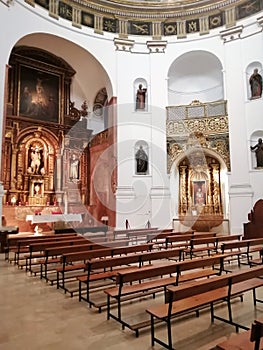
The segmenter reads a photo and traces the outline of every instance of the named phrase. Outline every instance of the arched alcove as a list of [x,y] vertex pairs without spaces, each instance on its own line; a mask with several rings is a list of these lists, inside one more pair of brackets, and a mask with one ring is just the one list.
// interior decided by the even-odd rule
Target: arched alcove
[[186,53],[178,57],[171,65],[168,72],[168,106],[177,105],[188,104],[195,100],[203,102],[215,101],[224,99],[224,87],[223,80],[222,65],[218,58],[209,52],[203,51],[194,51]]
[[[261,97],[261,95],[255,94],[256,93],[252,91],[253,89],[252,81],[253,77],[253,73],[254,75],[256,72],[262,77],[263,72],[262,63],[258,61],[253,61],[255,62],[252,62],[247,66],[245,75],[246,81],[247,94],[247,98],[250,100]],[[262,88],[262,84],[261,82],[261,86]]]
[[[224,219],[228,218],[228,204],[226,191],[228,187],[227,175],[227,168],[223,159],[215,152],[209,149],[200,148],[191,150],[187,154],[183,153],[174,161],[171,168],[170,181],[171,200],[173,217],[178,219],[183,225],[199,231],[205,231],[221,225]],[[203,196],[198,197],[199,193]]]
[[[6,191],[5,199],[8,203],[13,196],[23,206],[30,210],[36,205],[41,206],[40,211],[51,203],[63,205],[65,210],[85,212],[85,218],[89,203],[91,183],[89,173],[90,165],[94,163],[94,155],[87,146],[90,140],[91,133],[96,134],[105,129],[104,119],[99,108],[108,104],[113,95],[113,87],[109,76],[101,63],[89,51],[71,41],[55,35],[39,33],[34,33],[21,38],[17,43],[10,55],[8,80],[6,88],[8,92],[7,101],[5,140],[4,170],[7,174],[4,179],[4,187]],[[32,105],[41,105],[41,95],[36,102],[38,77],[43,77],[39,87],[41,94],[44,89],[55,96],[58,107],[54,114],[50,114],[50,109],[45,108],[45,114],[27,108],[26,104],[21,104],[21,93],[27,85],[32,90]],[[92,129],[89,124],[92,109],[100,124]],[[99,144],[106,144],[109,139],[107,130],[100,139]],[[74,172],[73,162],[78,162],[78,170]],[[33,160],[37,163],[40,159],[39,169],[34,167]],[[28,131],[27,139],[20,136]],[[98,209],[98,218],[101,214]],[[111,117],[115,119],[112,112]]]

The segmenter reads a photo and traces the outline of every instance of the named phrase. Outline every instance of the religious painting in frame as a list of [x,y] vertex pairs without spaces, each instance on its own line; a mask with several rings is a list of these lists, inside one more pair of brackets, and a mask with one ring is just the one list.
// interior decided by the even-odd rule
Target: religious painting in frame
[[206,205],[207,201],[207,194],[206,181],[204,180],[200,180],[196,181],[192,181],[193,191],[193,199],[194,205]]
[[20,65],[20,74],[18,94],[18,111],[20,116],[23,116],[38,120],[43,120],[49,122],[53,122],[58,123],[60,114],[60,76],[49,72],[42,71],[38,69],[22,65]]

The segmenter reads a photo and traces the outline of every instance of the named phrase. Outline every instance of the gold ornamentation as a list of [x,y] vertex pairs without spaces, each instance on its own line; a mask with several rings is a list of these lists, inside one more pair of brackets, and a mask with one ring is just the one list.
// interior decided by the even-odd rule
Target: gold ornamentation
[[115,20],[109,19],[104,19],[103,24],[103,29],[106,31],[115,33],[116,31],[116,24]]
[[148,24],[144,24],[140,25],[136,23],[132,23],[132,26],[138,34],[142,34],[144,35],[149,34],[149,28]]
[[209,25],[210,29],[212,29],[218,27],[222,25],[222,19],[220,15],[215,15],[217,16],[211,16],[209,19]]
[[191,119],[175,120],[169,120],[167,123],[167,137],[173,137],[181,135],[181,136],[185,136],[193,132],[201,132],[205,134],[217,134],[228,133],[228,118],[226,115],[221,117],[196,118]]
[[193,33],[198,31],[198,20],[193,20],[189,22],[187,22],[187,32],[189,33]]
[[174,24],[165,24],[164,27],[164,35],[176,35],[177,31],[177,28],[176,23]]

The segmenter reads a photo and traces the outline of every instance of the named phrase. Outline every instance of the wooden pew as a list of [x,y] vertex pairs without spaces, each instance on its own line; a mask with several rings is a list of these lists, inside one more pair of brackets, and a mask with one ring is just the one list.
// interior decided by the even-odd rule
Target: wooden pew
[[236,349],[243,350],[259,350],[263,348],[263,342],[261,338],[263,337],[263,324],[261,321],[255,320],[251,327],[251,329],[238,334],[231,337],[227,340],[221,343],[216,346],[215,350],[232,350]]
[[211,252],[215,252],[216,250],[216,244],[217,240],[215,236],[214,237],[198,238],[194,238],[190,240],[189,248],[188,246],[185,250],[184,248],[184,253],[187,257],[188,254],[192,260],[194,256],[202,256],[206,255],[210,256]]
[[157,234],[162,232],[162,230],[154,229],[145,229],[138,231],[139,230],[127,232],[126,234],[127,238],[133,242],[134,244],[138,244],[140,242],[146,243],[147,241],[147,235],[150,234]]
[[[171,324],[171,319],[181,315],[186,312],[190,312],[205,306],[209,306],[211,314],[211,323],[216,319],[234,325],[237,331],[240,328],[247,330],[246,326],[234,322],[231,307],[231,299],[233,296],[253,290],[254,306],[257,301],[262,302],[256,298],[256,288],[263,286],[263,279],[259,277],[263,276],[263,266],[260,266],[229,273],[209,279],[191,282],[180,286],[167,288],[166,299],[167,303],[150,307],[145,311],[150,315],[151,321],[151,345],[154,346],[155,342],[168,349],[173,350]],[[161,339],[156,337],[155,332],[155,320],[165,322],[167,327],[168,343],[166,343]],[[214,303],[220,301],[227,301],[228,318],[216,316],[214,312]]]
[[[20,242],[24,241],[37,240],[42,239],[53,238],[57,237],[53,234],[49,234],[44,236],[35,236],[34,233],[23,236],[19,235],[10,235],[7,239],[7,245],[5,249],[5,260],[7,260],[12,263],[12,259],[10,257],[10,253],[12,253],[13,251],[14,255],[18,248],[18,241]],[[67,233],[67,236],[71,237],[72,236],[77,234],[72,234],[68,235]],[[64,235],[58,235],[57,238],[66,236]]]
[[218,235],[216,236],[217,240],[217,249],[219,249],[219,245],[224,243],[227,242],[231,242],[231,241],[233,242],[240,241],[243,235],[241,234],[232,234],[230,235]]
[[44,253],[44,259],[39,260],[40,266],[40,271],[39,269],[41,279],[43,278],[51,283],[52,286],[57,279],[53,273],[51,277],[47,277],[48,267],[50,265],[58,264],[53,269],[54,272],[58,268],[61,261],[61,256],[66,254],[80,252],[84,252],[90,250],[96,250],[123,246],[127,246],[129,242],[126,240],[105,242],[104,244],[90,241],[91,240],[85,240],[79,245],[66,245],[61,242],[61,245],[54,247],[49,248],[45,248]]
[[83,270],[82,275],[85,270],[87,261],[94,258],[100,258],[110,256],[128,254],[150,250],[152,249],[153,243],[146,243],[148,244],[133,245],[129,246],[117,247],[110,248],[112,247],[96,250],[92,250],[84,252],[78,252],[66,254],[63,254],[61,258],[61,266],[56,269],[57,273],[57,289],[62,288],[66,294],[67,290],[65,286],[66,273],[75,271],[78,275],[78,270]]
[[156,227],[152,228],[148,228],[142,229],[143,228],[137,229],[124,229],[114,230],[113,233],[114,239],[125,238],[127,239],[128,238],[127,233],[132,232],[137,232],[142,231],[142,230],[147,232],[150,233],[150,232],[158,230],[158,228]]
[[[149,294],[155,295],[155,293],[165,291],[169,285],[178,285],[178,283],[211,276],[220,275],[223,270],[223,260],[225,256],[221,255],[199,259],[201,258],[173,263],[169,263],[165,265],[149,267],[131,272],[118,272],[116,279],[116,286],[105,290],[107,297],[107,319],[112,318],[121,323],[123,329],[127,327],[135,332],[138,338],[139,333],[139,329],[144,327],[149,326],[149,322],[144,322],[131,325],[123,319],[121,307],[123,299],[125,301]],[[111,298],[116,300],[117,304],[117,315],[111,312]],[[191,273],[187,274],[181,274],[184,271],[191,271]],[[214,269],[215,265],[218,265],[218,270]],[[171,275],[175,273],[175,277]]]
[[241,236],[242,235],[238,234],[236,235],[231,235],[233,236],[227,235],[214,236],[208,237],[200,238],[199,239],[197,235],[194,235],[192,239],[190,240],[190,244],[188,248],[184,250],[185,253],[190,255],[191,260],[196,254],[207,255],[209,255],[214,252],[218,253],[219,248],[219,244],[222,244],[226,242],[230,241],[234,243],[238,241],[240,241]]
[[165,245],[166,249],[170,247],[179,247],[181,246],[188,247],[190,243],[191,239],[196,238],[204,238],[215,237],[216,235],[216,233],[211,232],[207,232],[205,233],[191,233],[187,234],[171,235],[166,237],[165,242],[166,240]]
[[169,230],[165,230],[165,232],[163,231],[159,233],[159,232],[152,233],[148,233],[146,238],[147,242],[153,242],[158,246],[165,246],[166,244],[166,238],[170,236],[187,235],[187,236],[195,234],[194,233],[194,231],[188,231],[184,233],[180,232],[177,232]]
[[258,265],[262,265],[263,263],[263,247],[259,252],[259,256],[258,258],[254,258],[250,259],[249,264],[251,266]]
[[[80,244],[76,245],[65,245],[65,243],[61,242],[61,244],[56,247],[46,248],[45,247],[44,254],[44,258],[39,260],[40,268],[39,273],[40,271],[40,279],[45,279],[47,282],[50,281],[52,286],[54,281],[52,278],[48,278],[48,271],[52,273],[52,271],[56,272],[56,268],[57,268],[63,254],[65,254],[78,251],[85,251],[99,247],[101,246],[95,243],[94,244],[87,240],[88,241],[84,241]],[[33,272],[36,274],[34,269]],[[49,271],[48,267],[50,267]],[[56,282],[56,277],[55,280]]]
[[[26,271],[31,271],[32,263],[32,259],[43,258],[44,256],[44,250],[47,248],[60,246],[63,241],[64,246],[65,245],[76,245],[80,243],[81,242],[86,242],[85,238],[84,238],[80,235],[76,236],[70,237],[68,239],[64,239],[54,240],[56,239],[49,240],[45,240],[40,242],[34,243],[30,243],[28,247],[28,253],[24,255]],[[20,263],[19,262],[19,266],[23,269],[24,264]],[[39,264],[38,260],[35,264]]]
[[[114,257],[110,257],[99,259],[92,259],[88,261],[86,266],[87,274],[77,277],[79,283],[78,290],[79,297],[79,301],[84,300],[88,302],[90,306],[94,306],[98,308],[99,312],[101,312],[102,307],[106,305],[106,302],[98,303],[95,302],[90,299],[91,283],[96,282],[103,280],[105,281],[114,278],[121,269],[128,269],[130,272],[140,267],[140,254],[130,254],[126,256]],[[83,289],[81,285],[85,285],[85,290],[86,298],[82,294]],[[133,264],[133,267],[128,265]],[[75,291],[71,291],[72,293]],[[102,284],[105,285],[105,283]]]
[[263,247],[263,239],[261,238],[257,238],[255,239],[251,239],[243,240],[236,242],[223,243],[221,246],[221,250],[222,254],[227,252],[232,253],[232,256],[236,256],[238,262],[239,267],[241,263],[241,258],[244,257],[246,258],[246,264],[249,264],[253,252],[260,252],[260,251]]
[[[181,249],[170,249],[168,250],[156,251],[137,253],[133,255],[101,259],[101,260],[96,259],[92,259],[87,262],[87,275],[76,277],[79,282],[79,301],[84,300],[88,302],[92,306],[98,307],[100,312],[102,307],[107,305],[107,302],[103,301],[99,303],[95,303],[90,300],[90,283],[96,281],[116,277],[121,267],[123,272],[123,265],[136,264],[138,268],[141,268],[146,262],[150,265],[153,260],[171,259],[175,259],[180,261],[182,253]],[[82,297],[82,284],[84,284],[86,288],[85,293],[87,297]],[[124,272],[130,272],[131,267],[126,267]],[[103,272],[95,272],[99,269],[103,269]],[[110,270],[106,271],[104,270],[110,267]]]
[[[72,238],[77,237],[77,234],[73,234],[71,235],[67,234],[65,235],[61,235],[57,236],[53,235],[43,236],[22,237],[19,239],[12,239],[10,250],[10,252],[14,252],[14,262],[17,266],[19,264],[20,254],[23,253],[27,253],[29,250],[29,244],[40,242],[38,243],[49,241],[53,241],[68,240]],[[7,259],[11,262],[13,261],[9,258]]]

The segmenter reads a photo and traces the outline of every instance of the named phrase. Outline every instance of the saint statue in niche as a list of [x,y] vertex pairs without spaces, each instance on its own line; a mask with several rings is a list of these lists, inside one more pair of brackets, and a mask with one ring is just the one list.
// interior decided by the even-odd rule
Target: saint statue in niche
[[257,163],[257,167],[263,167],[263,145],[262,138],[260,138],[259,137],[258,142],[255,146],[250,146],[251,151],[255,150],[256,157]]
[[74,154],[73,154],[71,159],[70,162],[70,176],[69,176],[71,180],[75,180],[79,179],[79,160],[78,160],[76,155]]
[[136,163],[136,173],[139,174],[146,174],[148,170],[148,157],[145,151],[144,150],[142,145],[141,145],[135,155]]
[[44,172],[42,151],[38,145],[34,145],[30,147],[30,157],[29,164],[28,173],[33,175],[37,175],[41,174],[44,175],[45,171]]
[[255,67],[253,74],[250,76],[249,81],[250,86],[251,90],[251,99],[257,98],[261,97],[262,93],[262,76],[258,73],[258,69],[256,68]]
[[146,95],[147,89],[145,88],[143,88],[142,84],[139,84],[139,85],[136,96],[136,110],[145,110],[146,104]]

